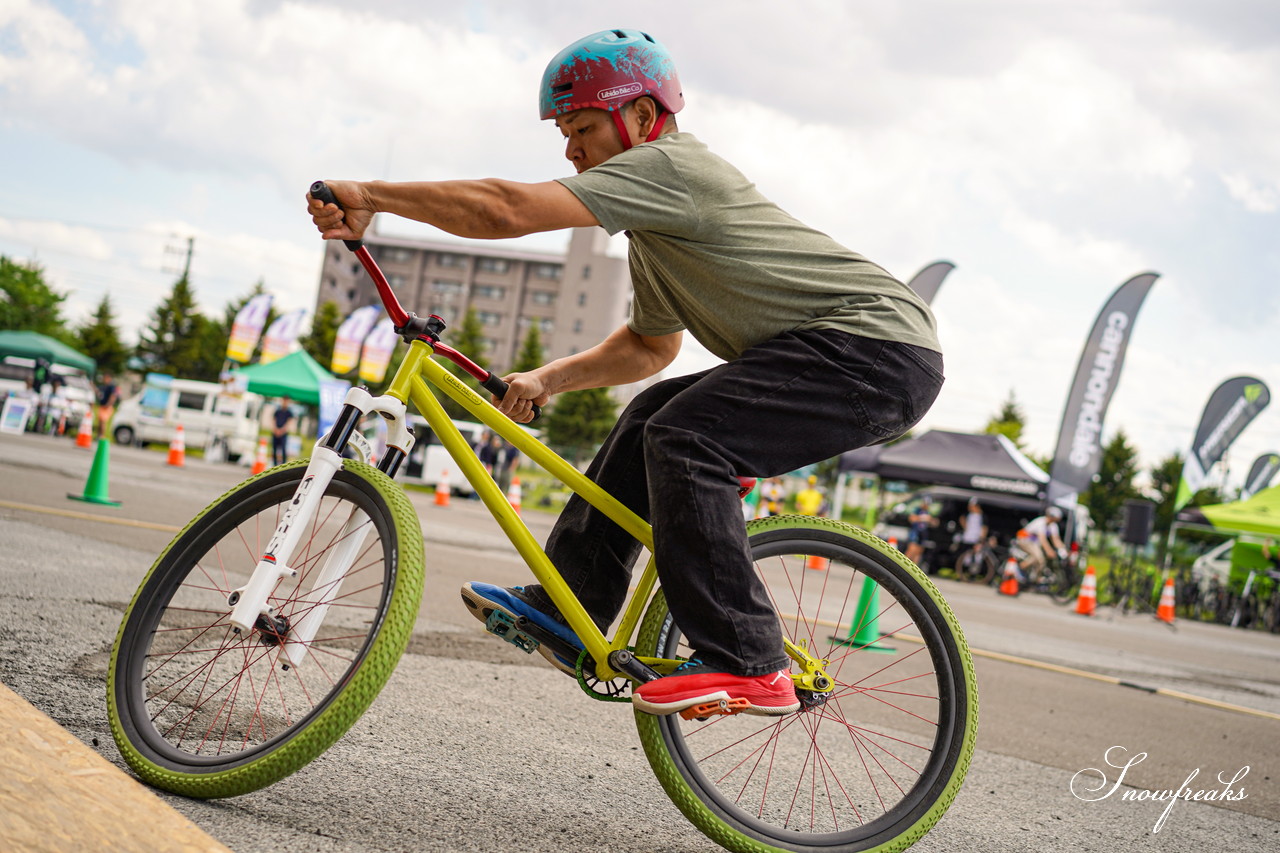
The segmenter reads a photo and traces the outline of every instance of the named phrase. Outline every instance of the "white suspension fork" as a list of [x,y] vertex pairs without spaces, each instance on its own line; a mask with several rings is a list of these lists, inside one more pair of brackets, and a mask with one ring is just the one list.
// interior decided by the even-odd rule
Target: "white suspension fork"
[[342,465],[341,455],[318,444],[309,465],[273,535],[246,585],[231,592],[227,603],[233,607],[229,620],[235,633],[246,632],[253,628],[260,615],[272,616],[275,608],[268,603],[268,598],[280,580],[298,574],[289,564],[294,549],[313,518],[316,510],[333,477]]
[[309,593],[298,601],[304,613],[301,619],[290,628],[285,654],[291,664],[297,666],[302,662],[314,637],[328,612],[330,602],[337,598],[344,579],[362,549],[372,523],[368,516],[358,508],[353,508],[342,530],[338,546],[330,551],[323,568]]
[[[291,557],[335,474],[342,466],[341,456],[321,443],[317,444],[310,464],[273,536],[246,585],[233,592],[227,601],[233,608],[230,622],[236,632],[252,630],[260,615],[273,616],[274,608],[267,600],[281,579],[296,576],[297,571],[290,566]],[[297,601],[302,617],[290,627],[284,653],[291,665],[300,665],[319,630],[332,602],[339,596],[343,581],[363,547],[371,525],[369,517],[358,508],[353,508],[344,525],[336,546],[329,553],[309,592]],[[363,413],[378,412],[388,423],[388,445],[402,449],[407,454],[414,442],[413,434],[408,430],[405,403],[386,395],[375,398],[362,388],[351,388],[344,399],[344,405],[353,405]],[[366,462],[370,460],[370,446],[361,434],[355,431],[349,444]]]

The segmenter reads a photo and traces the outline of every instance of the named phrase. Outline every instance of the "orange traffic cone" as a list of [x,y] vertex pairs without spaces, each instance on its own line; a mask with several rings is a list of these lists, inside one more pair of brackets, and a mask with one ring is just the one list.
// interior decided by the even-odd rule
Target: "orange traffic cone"
[[1011,596],[1015,596],[1019,594],[1019,580],[1018,582],[1019,569],[1017,559],[1011,556],[1008,560],[1004,570],[1002,583],[1000,584],[999,593]]
[[185,466],[185,450],[184,429],[181,423],[175,427],[175,434],[169,446],[168,459],[168,464],[172,466]]
[[898,549],[898,542],[896,538],[892,536],[888,538],[887,543],[890,547],[896,550]]
[[1094,567],[1088,565],[1079,593],[1075,613],[1088,616],[1094,614],[1096,607],[1096,575]]
[[1173,624],[1175,620],[1175,591],[1173,577],[1166,578],[1157,609],[1156,618],[1169,624]]
[[805,567],[806,569],[822,571],[829,567],[829,559],[812,555],[806,557]]
[[441,475],[436,486],[434,498],[434,504],[437,506],[448,506],[450,502],[450,489],[448,483],[448,470],[442,470]]
[[93,445],[92,436],[92,431],[91,416],[87,414],[81,418],[81,420],[75,442],[77,447],[89,448]]
[[265,437],[261,437],[259,442],[253,464],[251,468],[251,475],[256,475],[263,472],[267,467],[267,441]]
[[519,515],[521,511],[522,497],[522,491],[520,481],[518,477],[514,477],[509,488],[507,497],[516,514]]

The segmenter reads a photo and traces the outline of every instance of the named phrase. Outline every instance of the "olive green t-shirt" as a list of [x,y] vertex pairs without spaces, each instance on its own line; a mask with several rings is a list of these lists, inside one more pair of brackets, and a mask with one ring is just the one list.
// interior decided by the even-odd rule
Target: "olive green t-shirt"
[[822,233],[799,222],[760,194],[751,182],[689,133],[679,132],[634,147],[589,170],[559,181],[577,196],[611,235],[626,230],[634,295],[628,326],[639,335],[660,336],[686,329],[711,352],[729,361],[745,350],[793,329],[835,329],[874,339],[900,341],[940,352],[933,315],[925,302],[886,271]]

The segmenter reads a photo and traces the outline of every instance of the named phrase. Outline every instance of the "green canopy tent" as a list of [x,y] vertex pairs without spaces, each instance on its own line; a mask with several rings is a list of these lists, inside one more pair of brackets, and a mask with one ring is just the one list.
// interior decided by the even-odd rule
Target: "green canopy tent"
[[237,372],[248,379],[248,390],[268,397],[287,396],[296,401],[310,405],[320,405],[320,386],[322,382],[333,381],[335,377],[303,350],[299,350],[268,364],[251,365]]
[[31,359],[42,359],[51,363],[79,369],[92,376],[96,370],[96,361],[53,338],[31,331],[11,331],[0,331],[0,358],[12,356]]
[[1178,514],[1178,521],[1182,523],[1207,524],[1224,531],[1255,533],[1271,536],[1280,536],[1280,486],[1275,486],[1259,493],[1246,500],[1228,503],[1189,508]]

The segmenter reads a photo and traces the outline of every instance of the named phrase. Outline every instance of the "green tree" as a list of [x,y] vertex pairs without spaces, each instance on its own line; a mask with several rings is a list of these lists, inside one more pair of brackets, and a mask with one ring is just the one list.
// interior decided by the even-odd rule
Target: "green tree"
[[1080,502],[1087,507],[1096,529],[1103,533],[1114,531],[1122,520],[1123,505],[1126,500],[1141,497],[1133,482],[1138,472],[1136,449],[1130,444],[1123,430],[1117,430],[1116,434],[1104,448],[1098,475],[1082,495]]
[[197,309],[193,290],[187,277],[183,276],[177,280],[170,294],[162,300],[153,313],[150,324],[142,331],[136,353],[148,370],[191,379],[193,370],[198,369],[200,360],[199,347],[209,345],[209,337],[203,326],[204,318]]
[[55,338],[73,346],[77,343],[75,335],[67,329],[62,314],[62,307],[68,295],[60,293],[45,281],[43,269],[35,263],[22,264],[0,254],[0,330],[19,330],[32,331]]
[[1151,468],[1149,472],[1150,485],[1147,497],[1156,504],[1155,520],[1153,526],[1153,535],[1157,538],[1159,550],[1157,563],[1162,563],[1165,555],[1168,535],[1175,517],[1175,499],[1178,485],[1185,460],[1181,453],[1175,452]]
[[121,340],[111,303],[109,294],[105,294],[89,319],[76,330],[78,348],[96,361],[99,372],[120,373],[124,368],[130,351]]
[[983,430],[985,434],[1004,435],[1016,446],[1021,447],[1021,439],[1026,423],[1026,419],[1021,407],[1017,402],[1015,392],[1011,389],[1007,398],[996,415],[991,418]]
[[531,322],[527,333],[524,339],[520,350],[512,367],[512,372],[527,372],[535,369],[543,364],[545,359],[545,352],[540,339],[540,328],[538,323]]
[[217,381],[226,362],[226,352],[229,335],[220,322],[206,317],[200,314],[195,314],[193,320],[191,335],[196,345],[185,353],[182,376],[204,381]]
[[326,369],[331,365],[337,330],[343,320],[337,305],[334,301],[326,301],[320,305],[313,318],[310,332],[300,338],[301,347]]
[[558,395],[546,416],[545,432],[549,443],[557,448],[577,465],[601,443],[617,421],[617,405],[607,388],[594,388],[564,393]]

